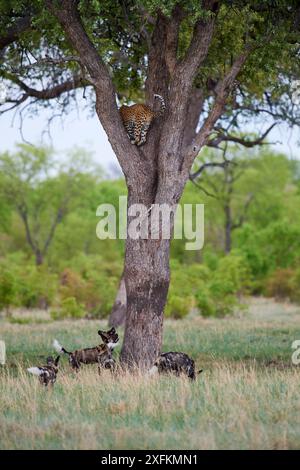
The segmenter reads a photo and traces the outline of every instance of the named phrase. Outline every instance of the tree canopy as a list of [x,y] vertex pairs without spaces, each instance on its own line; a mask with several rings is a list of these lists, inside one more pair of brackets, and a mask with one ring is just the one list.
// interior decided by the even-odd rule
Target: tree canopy
[[[293,101],[292,83],[299,78],[299,47],[300,9],[297,1],[254,1],[228,0],[217,2],[219,10],[214,33],[207,55],[194,80],[187,127],[192,135],[202,113],[202,121],[212,106],[218,83],[224,77],[243,48],[246,41],[251,51],[243,68],[238,75],[233,92],[210,145],[217,146],[225,137],[230,138],[232,131],[259,116],[270,117],[277,122],[283,120],[291,125],[299,124],[299,108]],[[78,97],[76,90],[81,89],[89,108],[93,108],[95,101],[92,78],[63,31],[55,16],[50,14],[48,8],[51,3],[53,11],[61,6],[59,1],[2,1],[0,1],[0,76],[7,87],[7,100],[0,108],[1,113],[18,108],[23,119],[27,113],[37,113],[39,106],[51,106],[55,116],[68,112]],[[145,100],[150,100],[150,79],[148,69],[154,54],[160,53],[150,45],[155,24],[160,21],[160,27],[157,32],[169,52],[176,46],[176,59],[182,59],[189,47],[196,21],[208,14],[199,1],[194,0],[158,2],[152,1],[82,1],[76,2],[86,31],[108,68],[120,101]],[[180,34],[176,40],[176,30],[165,35],[173,16]],[[164,92],[162,88],[164,80],[156,70],[155,77],[157,91]],[[169,53],[168,68],[170,73],[174,67],[174,59]]]

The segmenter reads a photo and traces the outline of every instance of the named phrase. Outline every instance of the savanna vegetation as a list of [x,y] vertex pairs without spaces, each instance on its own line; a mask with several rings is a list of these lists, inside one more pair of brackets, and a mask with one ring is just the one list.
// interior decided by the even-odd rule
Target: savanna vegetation
[[[289,126],[299,126],[299,106],[295,105],[295,83],[299,77],[299,5],[296,1],[250,0],[198,0],[158,2],[154,0],[104,1],[68,0],[0,1],[0,78],[6,93],[1,93],[0,114],[19,113],[21,125],[24,119],[45,107],[53,111],[50,121],[58,115],[62,117],[77,103],[80,88],[87,107],[96,113],[122,169],[128,194],[128,221],[132,220],[129,209],[134,204],[142,204],[150,210],[153,204],[176,205],[189,190],[188,183],[190,179],[199,186],[203,186],[201,166],[197,170],[197,159],[205,148],[225,149],[229,143],[238,143],[248,149],[262,143],[276,123],[284,121]],[[192,256],[180,262],[190,266],[185,284],[192,285],[181,298],[180,289],[169,293],[170,277],[170,253],[177,250],[171,246],[172,235],[165,239],[158,225],[158,243],[150,237],[126,238],[123,270],[127,298],[124,339],[121,356],[123,364],[145,368],[152,364],[161,350],[165,307],[169,315],[184,316],[193,306],[206,315],[223,315],[233,310],[236,299],[248,291],[265,289],[264,281],[275,269],[272,253],[260,252],[261,237],[270,238],[286,230],[286,221],[279,227],[271,225],[279,214],[274,210],[269,211],[272,222],[258,224],[254,213],[260,199],[256,198],[255,177],[245,198],[239,195],[239,185],[245,185],[244,179],[224,160],[222,182],[214,175],[218,202],[215,206],[222,230],[211,234],[212,253],[226,251],[227,257],[211,264],[205,262],[207,283],[202,283],[204,273],[197,273],[199,259]],[[99,299],[93,298],[97,281],[90,267],[83,273],[68,265],[73,259],[74,248],[69,241],[67,248],[69,252],[64,268],[76,272],[60,274],[58,251],[51,250],[59,239],[59,231],[68,224],[74,213],[70,201],[75,202],[74,187],[65,173],[60,181],[54,180],[49,201],[54,206],[49,224],[37,222],[46,216],[45,204],[36,204],[36,199],[24,208],[14,187],[9,187],[10,201],[25,232],[28,249],[38,269],[48,264],[51,274],[59,277],[60,287],[51,301],[52,277],[49,281],[49,295],[39,295],[44,306],[54,302],[53,318],[67,314],[79,317],[88,306],[93,314],[110,308],[104,299],[99,311]],[[156,111],[155,94],[163,96],[166,106],[162,117],[157,115],[146,138],[134,140],[145,145],[131,145],[119,112],[121,104],[146,103],[149,114]],[[18,280],[14,288],[14,273],[8,273],[6,294],[22,300]],[[266,117],[267,123],[256,136],[240,133],[249,121],[253,126]],[[138,129],[140,124],[146,134],[149,125],[138,116],[126,127]],[[293,286],[297,275],[293,251],[288,287]],[[103,285],[102,298],[113,286],[112,275]],[[111,269],[105,255],[97,262],[105,269]],[[38,192],[47,192],[44,182],[38,185],[30,178]],[[81,253],[88,258],[92,248],[85,245]],[[256,270],[255,286],[250,287],[252,270]],[[216,169],[210,157],[205,170]],[[271,291],[281,273],[276,273],[270,285]],[[78,287],[76,293],[67,286],[74,285],[76,275]],[[282,236],[285,241],[295,237],[295,232]],[[175,267],[173,281],[187,270],[177,272]],[[287,230],[292,230],[296,224],[296,216]],[[258,235],[258,231],[269,228],[271,232]],[[26,196],[26,182],[20,186]],[[277,259],[278,268],[285,261]],[[92,285],[93,295],[86,294]],[[288,255],[284,246],[280,254]],[[233,194],[233,181],[238,194]],[[11,302],[6,297],[5,308]],[[171,230],[175,220],[171,216]]]
[[[0,449],[300,449],[299,370],[291,361],[291,342],[300,337],[299,307],[262,300],[252,302],[248,312],[234,318],[218,319],[195,316],[178,321],[166,319],[163,350],[183,350],[195,358],[197,370],[204,369],[195,382],[172,376],[147,377],[138,370],[131,374],[120,369],[114,376],[107,370],[98,377],[96,365],[84,366],[78,374],[72,373],[66,357],[62,357],[57,382],[52,390],[45,390],[38,382],[37,378],[28,374],[25,368],[44,361],[45,356],[51,352],[53,337],[59,338],[67,347],[74,349],[97,341],[97,329],[106,324],[102,321],[83,319],[75,322],[69,319],[60,322],[20,325],[1,320],[1,333],[5,339],[9,353],[6,366],[0,367]],[[45,313],[35,317],[41,321],[46,321]]]
[[[84,0],[0,0],[0,116],[19,115],[21,135],[23,121],[46,107],[51,116],[49,124],[58,116],[63,120],[71,109],[84,107],[98,116],[123,172],[113,180],[84,149],[74,149],[68,154],[57,154],[54,149],[21,143],[11,152],[0,152],[0,339],[6,342],[7,361],[0,369],[0,447],[4,449],[129,449],[133,448],[294,449],[300,446],[299,388],[298,367],[291,362],[292,342],[299,339],[300,269],[300,162],[275,151],[268,142],[273,126],[300,127],[299,56],[300,7],[297,1],[249,0],[167,0],[90,1]],[[100,240],[96,235],[98,205],[103,203],[118,206],[120,196],[128,196],[127,222],[133,221],[130,207],[137,203],[147,207],[147,221],[154,205],[205,204],[204,247],[200,250],[185,250],[186,240],[171,239],[175,221],[172,216],[170,236],[164,239],[160,225],[157,240],[145,237]],[[52,341],[55,337],[70,349],[96,344],[98,327],[107,325],[107,318],[118,302],[122,304],[124,330],[119,328],[122,343],[116,375],[105,370],[100,378],[93,367],[85,366],[75,378],[62,356],[58,380],[53,389],[44,389],[24,368],[36,365],[52,352]],[[120,106],[145,103],[151,115],[157,110],[154,98],[159,93],[167,104],[163,115],[156,114],[143,146],[131,145],[119,111]],[[145,373],[162,351],[185,351],[204,372],[192,383],[183,377],[160,376],[152,379]],[[140,125],[145,133],[149,122],[127,122],[127,131]],[[248,128],[261,130],[255,134],[244,131]]]
[[[3,313],[9,317],[16,308],[47,308],[52,319],[75,318],[104,318],[109,315],[116,295],[123,265],[124,240],[99,240],[96,235],[97,224],[100,219],[95,212],[100,203],[110,203],[119,211],[119,196],[127,195],[123,179],[115,180],[107,179],[105,173],[86,152],[78,149],[69,155],[57,155],[50,149],[33,147],[21,144],[14,154],[4,153],[0,156],[1,223],[0,242],[0,305]],[[298,162],[276,153],[267,146],[254,150],[246,150],[233,145],[227,149],[227,166],[206,168],[199,183],[190,182],[185,189],[181,204],[204,204],[205,216],[205,242],[202,250],[190,251],[185,249],[185,240],[173,240],[171,250],[171,282],[165,313],[167,317],[181,318],[194,311],[204,316],[222,316],[233,313],[238,304],[243,305],[247,295],[261,295],[300,302],[300,186]],[[205,162],[219,158],[218,151],[206,151],[201,154],[195,168]],[[22,321],[20,313],[17,320],[13,314],[11,321]]]

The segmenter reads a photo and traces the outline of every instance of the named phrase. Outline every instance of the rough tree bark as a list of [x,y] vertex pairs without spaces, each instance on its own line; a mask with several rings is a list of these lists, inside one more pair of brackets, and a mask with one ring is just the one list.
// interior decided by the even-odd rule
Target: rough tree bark
[[124,325],[125,323],[127,305],[126,290],[124,273],[121,278],[121,279],[116,297],[109,319],[109,326],[117,328]]
[[[128,207],[135,203],[142,203],[149,209],[153,203],[173,205],[177,204],[181,196],[194,160],[201,148],[205,145],[216,122],[224,111],[226,101],[237,75],[241,69],[250,51],[247,46],[233,62],[231,69],[220,80],[215,91],[215,101],[209,114],[200,130],[194,137],[192,142],[184,142],[185,125],[195,76],[206,58],[213,35],[218,2],[214,0],[203,0],[203,5],[211,14],[195,23],[192,40],[184,58],[177,60],[177,46],[179,26],[183,15],[179,6],[175,8],[170,18],[165,18],[162,13],[158,13],[149,52],[148,69],[148,76],[145,89],[147,102],[152,103],[154,93],[163,94],[167,104],[167,110],[163,118],[150,131],[147,144],[140,148],[131,145],[122,124],[116,104],[114,87],[107,68],[86,33],[77,9],[77,2],[73,0],[62,0],[57,10],[57,2],[47,1],[47,5],[60,23],[69,41],[79,55],[81,65],[87,69],[96,94],[96,111],[124,173],[128,190]],[[143,368],[151,366],[161,350],[162,338],[163,313],[168,291],[170,277],[169,266],[169,256],[170,240],[164,240],[160,233],[159,240],[143,239],[134,240],[127,237],[124,274],[127,294],[127,309],[124,341],[120,359],[125,363]]]
[[[185,122],[183,141],[184,148],[185,147],[192,142],[196,135],[196,130],[199,123],[199,119],[203,107],[204,95],[201,89],[195,88],[192,92],[189,100],[187,116]],[[118,327],[125,326],[127,305],[126,289],[124,275],[122,275],[115,301],[108,322],[110,326]],[[158,49],[155,54],[156,60],[161,50],[160,43],[157,42]],[[152,50],[154,55],[154,46],[156,38],[154,36],[152,43]],[[157,28],[156,32],[159,37],[161,34],[161,29]],[[172,43],[174,47],[174,42],[169,39],[169,51]],[[181,16],[177,9],[177,22]],[[160,93],[165,93],[165,89],[160,89]],[[151,91],[149,91],[150,99],[151,97]],[[169,63],[169,70],[171,66]],[[171,64],[173,63],[171,59]]]

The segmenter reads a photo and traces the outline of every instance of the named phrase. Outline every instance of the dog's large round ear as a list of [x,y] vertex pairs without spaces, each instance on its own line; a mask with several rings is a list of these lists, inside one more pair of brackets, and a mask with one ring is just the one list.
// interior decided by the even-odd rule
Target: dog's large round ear
[[116,333],[116,331],[114,327],[112,327],[109,331],[108,333],[112,334]]
[[106,335],[106,333],[104,331],[100,330],[99,329],[98,333],[101,337],[103,341],[107,340]]

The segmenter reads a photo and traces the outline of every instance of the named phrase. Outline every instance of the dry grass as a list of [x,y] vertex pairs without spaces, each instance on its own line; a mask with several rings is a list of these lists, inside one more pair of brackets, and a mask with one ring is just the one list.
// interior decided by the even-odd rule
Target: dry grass
[[67,346],[94,344],[99,322],[60,322],[30,326],[0,323],[1,338],[7,341],[9,363],[0,371],[0,448],[5,449],[246,449],[295,449],[300,447],[300,417],[299,368],[290,364],[291,342],[300,337],[300,317],[295,310],[274,315],[273,322],[258,313],[252,314],[251,309],[246,318],[219,320],[187,319],[183,321],[170,321],[165,324],[165,349],[184,350],[196,358],[199,367],[204,365],[204,371],[193,384],[185,378],[159,377],[151,378],[136,374],[120,373],[113,377],[108,370],[99,377],[94,366],[84,367],[78,375],[72,374],[65,359],[54,390],[46,390],[41,387],[35,377],[26,373],[25,365],[34,365],[33,359],[41,355],[48,355],[52,336],[58,336],[64,340]]
[[30,449],[56,448],[63,449],[97,449],[101,448],[120,449],[153,449],[157,448],[168,449],[277,449],[300,448],[300,416],[299,373],[294,368],[286,371],[270,370],[262,371],[252,366],[248,367],[238,364],[233,366],[227,363],[216,364],[213,372],[205,374],[193,384],[184,379],[175,380],[167,377],[150,379],[142,376],[125,374],[113,378],[108,371],[100,379],[92,368],[86,368],[76,377],[65,370],[53,390],[44,390],[33,377],[28,376],[20,367],[17,379],[8,372],[1,379],[0,430],[1,448]]

